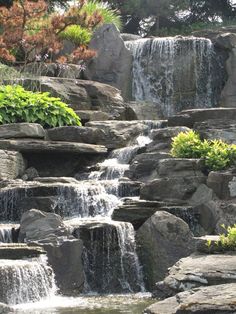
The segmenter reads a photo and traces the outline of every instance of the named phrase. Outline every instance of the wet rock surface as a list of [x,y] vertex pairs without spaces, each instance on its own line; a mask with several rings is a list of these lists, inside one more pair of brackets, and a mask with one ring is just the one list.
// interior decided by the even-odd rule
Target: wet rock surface
[[148,289],[154,290],[156,282],[164,278],[167,272],[167,268],[171,266],[182,257],[187,256],[194,251],[193,235],[188,226],[183,220],[169,213],[162,211],[158,211],[148,219],[137,231],[137,240],[139,251],[139,257],[144,269],[145,281]]

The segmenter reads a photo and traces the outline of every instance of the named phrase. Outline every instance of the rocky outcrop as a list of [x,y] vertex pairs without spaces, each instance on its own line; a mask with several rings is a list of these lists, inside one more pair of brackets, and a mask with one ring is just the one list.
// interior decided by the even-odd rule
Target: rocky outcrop
[[193,235],[189,229],[188,225],[181,219],[176,217],[173,215],[163,211],[158,211],[152,216],[141,226],[137,232],[137,238],[140,260],[143,266],[144,277],[148,290],[154,290],[156,282],[164,278],[167,272],[167,269],[180,259],[182,257],[187,256],[194,250],[193,245]]
[[39,138],[44,139],[45,137],[45,131],[41,125],[40,124],[32,123],[11,123],[13,124],[8,124],[0,125],[0,138],[6,138],[4,139],[11,138]]
[[119,32],[116,27],[112,24],[108,24],[101,27],[96,31],[89,45],[89,47],[97,52],[97,56],[87,63],[85,74],[86,78],[92,80],[97,81],[108,84],[114,86],[122,91],[122,95],[126,98],[130,96],[131,90],[130,82],[131,78],[132,56],[130,52],[126,47],[122,38],[121,37]]
[[184,258],[177,262],[174,266],[170,268],[168,276],[161,282],[157,283],[156,295],[163,297],[166,297],[177,294],[177,293],[195,288],[202,286],[209,286],[220,285],[230,283],[236,283],[236,267],[235,265],[236,257],[235,253],[229,253],[225,254],[201,255],[192,255],[188,257]]
[[22,155],[19,152],[13,151],[0,150],[0,161],[1,159],[0,168],[0,180],[4,180],[15,179],[19,177],[24,174],[26,164],[24,159]]
[[234,314],[236,310],[235,300],[236,296],[236,284],[235,283],[231,284],[227,284],[207,287],[197,289],[190,291],[180,293],[175,296],[162,301],[148,307],[144,312],[146,314],[191,314],[189,313],[200,314],[206,313],[209,314],[213,314],[217,313],[222,314]]
[[42,77],[26,79],[21,80],[21,84],[25,87],[29,89],[35,86],[37,90],[50,92],[51,96],[59,97],[71,107],[75,110],[101,110],[105,112],[110,114],[114,119],[124,118],[125,110],[126,110],[123,99],[121,96],[120,91],[112,86],[93,81],[77,80],[64,78]]

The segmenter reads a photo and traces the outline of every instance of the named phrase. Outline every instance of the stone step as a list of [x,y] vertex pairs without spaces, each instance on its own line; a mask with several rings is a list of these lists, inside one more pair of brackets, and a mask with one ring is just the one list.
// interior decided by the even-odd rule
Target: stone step
[[184,110],[177,114],[178,115],[173,116],[168,119],[168,125],[173,127],[174,126],[184,126],[192,128],[196,122],[200,122],[208,120],[214,120],[218,119],[227,120],[235,120],[236,118],[236,108],[222,108],[218,108],[198,109],[194,109]]
[[7,244],[0,244],[0,258],[3,259],[21,259],[28,258],[37,257],[42,254],[46,254],[46,253],[41,247],[37,246],[22,244],[9,243]]
[[101,145],[95,145],[82,143],[66,142],[51,141],[31,140],[0,140],[0,149],[10,150],[17,151],[24,153],[57,153],[80,154],[105,154],[107,151],[106,147]]

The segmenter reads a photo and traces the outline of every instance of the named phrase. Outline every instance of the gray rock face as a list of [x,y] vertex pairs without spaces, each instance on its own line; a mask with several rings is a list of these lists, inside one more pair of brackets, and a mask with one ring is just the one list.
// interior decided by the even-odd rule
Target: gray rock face
[[143,153],[138,155],[132,160],[129,171],[128,172],[128,176],[132,179],[138,180],[145,181],[152,179],[154,179],[158,176],[156,171],[159,161],[166,158],[170,157],[171,156],[167,153],[163,152],[153,152],[149,153]]
[[127,98],[130,92],[129,90],[131,78],[132,55],[126,47],[123,40],[120,35],[119,31],[117,29],[112,23],[108,25],[104,25],[97,30],[94,35],[90,43],[89,47],[97,52],[97,56],[88,62],[85,74],[88,79],[105,83],[114,86],[122,91],[122,95]]
[[192,314],[190,313],[199,314],[204,314],[202,313],[211,314],[234,314],[236,310],[235,302],[236,294],[236,283],[230,284],[219,285],[201,288],[197,289],[193,291],[185,292],[180,293],[175,296],[162,301],[148,307],[144,312],[146,314]]
[[61,78],[43,77],[38,78],[26,79],[21,83],[28,88],[35,86],[42,91],[50,92],[52,96],[59,97],[71,107],[75,110],[100,110],[110,114],[113,118],[113,119],[122,117],[125,111],[125,107],[123,99],[120,94],[119,90],[109,85],[104,84],[97,82],[90,81]]
[[11,138],[45,138],[45,131],[43,128],[40,124],[30,123],[11,123],[13,124],[8,124],[0,125],[0,138],[6,138],[4,139]]
[[33,209],[23,214],[20,227],[19,241],[36,242],[47,252],[48,260],[54,271],[56,281],[61,292],[66,293],[70,293],[74,291],[82,291],[84,282],[84,277],[82,261],[83,244],[81,240],[76,239],[71,235],[72,231],[70,227],[64,224],[62,218],[58,215]]
[[148,182],[141,187],[140,195],[141,199],[144,199],[154,201],[174,201],[178,203],[184,200],[188,200],[193,194],[195,192],[199,185],[206,182],[206,179],[204,175],[200,176],[196,176],[176,177],[169,177],[157,179],[150,182]]
[[180,127],[182,126],[178,127],[169,127],[161,129],[153,130],[151,134],[151,135],[153,142],[152,142],[148,145],[147,150],[148,152],[152,152],[162,150],[169,150],[171,146],[172,138],[176,136],[181,132],[186,132],[190,131],[190,129],[186,127]]
[[236,197],[236,175],[232,172],[228,170],[229,171],[226,171],[210,172],[207,179],[207,186],[212,189],[217,196],[221,199],[223,200],[227,200],[232,199]]
[[162,296],[167,297],[175,294],[182,291],[188,290],[202,286],[208,286],[225,284],[230,283],[236,283],[236,257],[235,253],[230,253],[226,254],[202,255],[192,255],[188,257],[184,258],[179,261],[170,269],[167,277],[161,282],[157,283],[157,290],[156,294]]
[[67,127],[61,127],[50,129],[48,131],[48,136],[50,140],[54,141],[75,142],[79,143],[98,144],[102,144],[105,140],[105,133],[103,130],[95,128],[83,127],[69,126],[65,126]]
[[128,107],[129,108],[133,111],[135,115],[137,120],[156,120],[160,119],[160,115],[158,115],[158,111],[156,105],[156,104],[149,102],[140,102],[132,101],[127,103]]
[[143,267],[146,285],[147,285],[147,289],[153,290],[156,282],[164,278],[167,272],[167,268],[171,266],[182,257],[188,256],[193,250],[193,235],[189,229],[188,225],[181,219],[176,217],[173,215],[166,212],[157,212],[147,220],[140,228],[137,232],[137,244],[138,242],[140,260]]
[[202,170],[204,169],[204,165],[202,161],[198,159],[176,158],[170,158],[168,159],[163,159],[159,160],[157,168],[157,173],[158,173],[160,177],[188,177],[186,176],[192,177],[196,176],[199,177],[203,176]]
[[178,115],[173,116],[168,119],[168,125],[171,127],[181,126],[185,125],[184,126],[192,128],[193,127],[195,123],[200,122],[211,120],[223,120],[223,121],[227,120],[231,121],[236,119],[236,108],[209,108],[207,109],[194,109],[184,110],[177,114]]
[[14,150],[26,153],[26,152],[35,153],[54,153],[87,154],[103,154],[107,152],[107,150],[104,146],[100,145],[96,145],[80,143],[68,142],[45,141],[35,140],[0,140],[0,149]]
[[24,172],[26,164],[24,159],[22,155],[18,152],[2,150],[0,150],[0,161],[1,159],[0,168],[0,180],[13,179],[14,179],[22,175]]
[[221,95],[221,102],[223,107],[235,107],[236,105],[236,94],[235,90],[236,78],[236,34],[230,33],[226,33],[218,36],[216,40],[217,45],[225,49],[229,52],[229,57],[227,61],[226,70],[227,68],[228,79],[225,85]]
[[52,267],[54,271],[55,275],[55,279],[58,287],[62,293],[67,294],[74,292],[80,292],[83,290],[84,282],[84,276],[82,260],[83,244],[82,240],[76,239],[59,239],[58,243],[45,243],[42,245],[47,253],[48,258],[48,262]]
[[19,240],[22,242],[26,241],[30,241],[49,240],[54,240],[58,237],[65,236],[69,236],[70,232],[63,222],[60,216],[53,213],[48,213],[40,211],[36,209],[31,209],[23,214],[21,220],[20,227]]
[[100,129],[104,131],[105,133],[105,140],[103,144],[104,145],[108,148],[120,148],[125,146],[137,137],[147,131],[149,127],[148,125],[148,121],[93,121],[95,122],[90,122],[86,124],[87,127],[91,127]]
[[230,144],[235,144],[236,142],[235,137],[236,139],[236,124],[234,120],[221,120],[215,119],[217,120],[209,120],[197,123],[194,124],[194,130],[195,130],[199,133],[202,138],[207,139],[213,140],[214,139],[220,139]]
[[83,125],[88,122],[91,121],[100,121],[113,120],[113,118],[111,114],[102,111],[88,110],[75,110],[76,113],[80,118]]

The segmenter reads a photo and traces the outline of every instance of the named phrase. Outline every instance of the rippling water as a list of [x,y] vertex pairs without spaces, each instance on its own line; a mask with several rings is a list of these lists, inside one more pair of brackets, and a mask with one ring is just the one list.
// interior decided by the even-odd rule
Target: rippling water
[[140,294],[128,295],[117,295],[95,296],[68,297],[55,296],[51,299],[35,303],[19,305],[14,307],[16,313],[21,314],[25,313],[26,314],[68,314],[72,313],[81,314],[121,314],[119,313],[128,314],[141,314],[146,307],[155,302],[155,300],[151,299],[149,294]]

